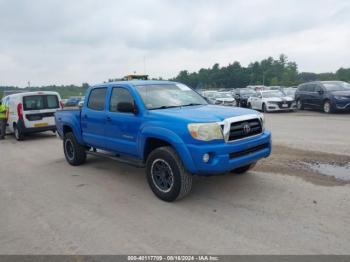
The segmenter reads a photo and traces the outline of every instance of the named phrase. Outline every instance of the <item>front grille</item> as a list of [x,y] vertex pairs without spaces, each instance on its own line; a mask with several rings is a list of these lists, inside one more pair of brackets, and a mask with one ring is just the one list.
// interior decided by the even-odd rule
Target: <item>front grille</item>
[[[292,104],[292,102],[291,101],[287,101],[285,102],[277,102],[277,103],[280,109],[281,108],[290,108]],[[288,107],[283,107],[283,104],[288,104]]]
[[231,123],[229,135],[229,141],[232,141],[252,136],[262,133],[262,127],[261,123],[259,119],[252,119],[248,120]]
[[41,120],[46,117],[54,117],[54,113],[39,113],[35,114],[28,114],[26,115],[26,119],[30,121],[36,121]]
[[265,144],[264,144],[254,147],[241,151],[230,153],[230,159],[231,159],[244,156],[249,155],[262,150],[269,148],[269,144],[267,143]]

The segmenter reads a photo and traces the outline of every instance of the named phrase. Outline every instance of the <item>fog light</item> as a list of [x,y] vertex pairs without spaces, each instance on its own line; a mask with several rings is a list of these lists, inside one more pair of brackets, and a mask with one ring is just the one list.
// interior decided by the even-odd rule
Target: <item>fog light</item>
[[207,153],[203,155],[203,162],[206,163],[209,161],[210,157],[208,153]]

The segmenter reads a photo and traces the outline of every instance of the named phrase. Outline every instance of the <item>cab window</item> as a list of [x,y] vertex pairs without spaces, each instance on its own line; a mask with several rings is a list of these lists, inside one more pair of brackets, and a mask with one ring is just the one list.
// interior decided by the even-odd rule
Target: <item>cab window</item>
[[105,104],[105,100],[107,88],[96,88],[91,91],[88,102],[88,106],[87,107],[93,110],[99,111],[103,111],[104,109]]
[[110,106],[109,110],[112,112],[118,112],[118,104],[121,103],[129,103],[134,104],[134,100],[132,96],[128,90],[124,88],[121,88],[117,87],[112,89],[112,93],[110,101]]

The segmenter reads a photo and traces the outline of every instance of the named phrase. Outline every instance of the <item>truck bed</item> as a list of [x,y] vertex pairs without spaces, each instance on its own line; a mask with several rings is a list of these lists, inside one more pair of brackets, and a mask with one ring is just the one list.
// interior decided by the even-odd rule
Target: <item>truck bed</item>
[[57,131],[60,137],[63,137],[63,126],[70,127],[76,136],[81,137],[81,109],[79,108],[75,108],[73,109],[64,109],[58,110],[55,114],[55,119]]

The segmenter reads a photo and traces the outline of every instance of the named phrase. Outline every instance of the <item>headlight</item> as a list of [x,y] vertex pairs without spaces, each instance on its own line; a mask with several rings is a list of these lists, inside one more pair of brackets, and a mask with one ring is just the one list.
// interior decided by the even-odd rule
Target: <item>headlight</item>
[[263,131],[265,128],[265,119],[264,114],[260,113],[258,113],[258,117],[259,117],[261,121]]
[[334,95],[335,99],[340,100],[345,100],[349,99],[349,97],[343,96],[335,96]]
[[208,141],[220,139],[223,139],[223,135],[221,127],[216,123],[198,123],[200,124],[194,123],[196,124],[188,124],[188,129],[192,137],[195,139],[203,141]]

